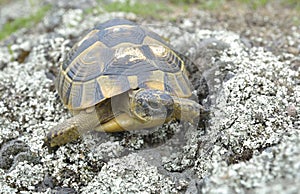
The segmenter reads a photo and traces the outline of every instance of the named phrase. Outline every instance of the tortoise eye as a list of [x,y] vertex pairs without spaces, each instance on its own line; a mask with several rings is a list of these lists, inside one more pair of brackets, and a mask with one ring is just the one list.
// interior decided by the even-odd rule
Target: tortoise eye
[[159,108],[159,104],[156,102],[151,102],[153,101],[149,102],[149,106],[150,106],[155,109],[158,109]]

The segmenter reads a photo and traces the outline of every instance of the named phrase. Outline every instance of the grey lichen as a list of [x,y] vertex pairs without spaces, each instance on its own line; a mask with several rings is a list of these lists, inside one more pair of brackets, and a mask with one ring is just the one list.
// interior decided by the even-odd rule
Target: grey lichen
[[147,163],[142,157],[137,154],[131,154],[127,156],[117,159],[113,159],[109,161],[106,165],[104,165],[99,173],[86,187],[81,190],[84,193],[88,193],[92,192],[96,190],[101,191],[101,193],[166,193],[175,192],[176,190],[172,187],[173,183],[169,177],[165,177],[158,172],[157,167],[152,166]]
[[26,162],[19,162],[15,169],[7,173],[3,176],[7,184],[17,188],[25,188],[30,191],[34,191],[35,189],[35,185],[36,185],[44,179],[44,174],[45,174],[44,170],[41,165],[37,165],[29,164]]
[[[239,187],[248,188],[262,187],[265,183],[275,179],[279,176],[285,177],[285,173],[276,170],[275,166],[285,169],[291,169],[295,170],[291,162],[285,163],[283,158],[278,158],[277,154],[273,150],[279,149],[277,145],[283,146],[289,144],[295,144],[288,140],[292,134],[296,135],[294,138],[299,136],[296,122],[299,118],[299,113],[289,117],[287,110],[290,104],[295,105],[295,112],[299,112],[299,97],[300,91],[297,83],[299,80],[299,72],[293,70],[288,66],[288,62],[284,63],[279,61],[274,55],[259,48],[246,49],[237,39],[224,41],[231,45],[218,59],[226,63],[233,64],[229,70],[235,75],[228,80],[229,81],[221,82],[220,88],[214,96],[214,103],[211,109],[213,116],[210,120],[209,135],[216,144],[212,146],[211,158],[200,158],[195,162],[199,165],[196,169],[200,176],[203,176],[203,170],[211,172],[212,176],[209,179],[209,183],[201,190],[204,192],[219,193],[222,189],[229,192],[244,192]],[[222,77],[222,71],[216,72],[219,77]],[[275,163],[275,160],[281,161],[284,163]],[[297,153],[299,148],[294,148]],[[294,159],[292,163],[298,161]]]

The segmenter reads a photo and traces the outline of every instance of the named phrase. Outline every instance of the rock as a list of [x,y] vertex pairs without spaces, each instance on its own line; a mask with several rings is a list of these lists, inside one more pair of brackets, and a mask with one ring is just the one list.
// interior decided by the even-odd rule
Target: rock
[[172,192],[176,191],[171,189],[174,183],[168,178],[158,173],[157,168],[148,164],[142,157],[137,154],[130,154],[130,155],[117,159],[113,159],[109,161],[107,165],[103,166],[103,167],[99,173],[86,187],[81,190],[82,193],[89,193],[97,190],[103,193],[141,193],[145,192],[149,193]]
[[10,169],[19,162],[21,162],[29,159],[31,154],[30,155],[30,150],[28,146],[24,143],[20,141],[16,140],[12,140],[14,141],[7,142],[2,145],[0,151],[0,168],[7,170]]

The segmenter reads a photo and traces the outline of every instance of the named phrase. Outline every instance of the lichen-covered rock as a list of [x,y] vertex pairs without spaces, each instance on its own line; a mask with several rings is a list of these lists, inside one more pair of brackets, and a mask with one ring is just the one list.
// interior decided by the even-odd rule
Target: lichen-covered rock
[[156,167],[149,165],[145,159],[137,154],[128,154],[130,155],[117,159],[113,159],[109,161],[106,165],[104,165],[99,173],[85,188],[80,191],[83,193],[88,193],[93,192],[96,190],[102,193],[167,193],[176,192],[176,190],[173,186],[174,182],[169,178],[164,176],[159,173]]
[[[272,180],[285,177],[285,173],[280,172],[285,164],[288,169],[295,169],[293,163],[297,163],[295,157],[291,163],[282,158],[278,159],[284,164],[275,163],[279,156],[273,151],[280,149],[279,147],[295,143],[289,140],[291,135],[295,137],[299,137],[299,107],[300,94],[299,79],[299,72],[291,69],[289,65],[289,61],[281,62],[272,54],[263,50],[262,48],[245,48],[236,36],[236,39],[229,42],[230,46],[223,54],[216,59],[228,64],[225,70],[220,69],[212,71],[215,75],[210,78],[215,79],[220,79],[230,73],[230,78],[220,82],[218,91],[212,94],[213,100],[211,111],[213,117],[211,117],[207,136],[211,137],[211,157],[199,158],[196,162],[195,169],[199,176],[203,176],[205,172],[211,175],[208,182],[202,189],[203,192],[207,192],[218,193],[221,188],[228,192],[244,192],[243,188],[249,189],[263,186],[268,182],[272,182]],[[295,114],[288,112],[290,105],[293,105]],[[300,152],[299,147],[295,146],[295,151]]]
[[38,159],[31,153],[29,146],[28,146],[23,142],[17,140],[14,140],[7,142],[2,145],[0,151],[0,168],[4,169],[5,170],[13,170],[13,169],[19,162],[26,161],[28,161],[33,162]]

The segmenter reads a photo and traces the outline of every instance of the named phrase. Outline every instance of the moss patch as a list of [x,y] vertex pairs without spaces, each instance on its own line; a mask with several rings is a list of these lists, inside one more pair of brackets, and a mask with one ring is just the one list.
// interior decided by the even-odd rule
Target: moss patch
[[153,17],[157,19],[162,19],[164,14],[169,12],[170,10],[171,12],[171,8],[167,6],[168,5],[163,3],[157,2],[145,2],[143,3],[138,1],[134,2],[127,0],[123,3],[119,2],[105,3],[104,1],[100,0],[99,1],[105,10],[109,12],[113,12],[117,11],[124,12],[130,12],[145,17]]
[[3,25],[2,31],[0,31],[0,40],[4,39],[5,38],[14,32],[22,28],[27,28],[39,22],[51,8],[50,4],[45,6],[41,7],[37,12],[27,17],[18,18],[12,21],[10,21]]
[[10,1],[8,0],[0,0],[0,5],[3,5],[8,3]]

